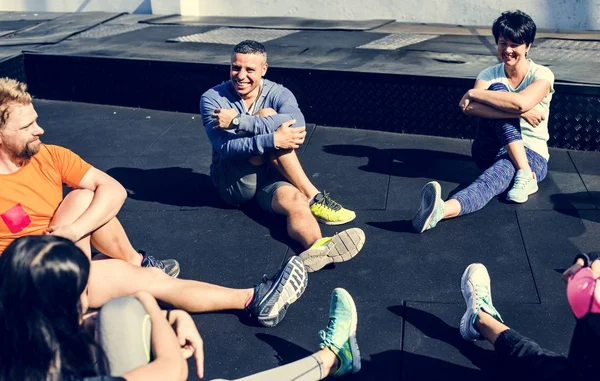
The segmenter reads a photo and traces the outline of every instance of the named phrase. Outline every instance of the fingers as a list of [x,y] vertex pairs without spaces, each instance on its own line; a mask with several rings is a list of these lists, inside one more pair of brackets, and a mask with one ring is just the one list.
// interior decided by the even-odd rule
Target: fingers
[[197,342],[194,346],[195,351],[194,351],[196,363],[198,377],[203,379],[204,371],[204,355],[203,342],[202,340],[199,336]]
[[600,276],[600,259],[599,261],[598,259],[593,261],[590,267],[591,267],[594,277],[596,277],[596,278]]
[[569,278],[579,270],[583,265],[579,263],[575,263],[570,267],[563,273],[562,277],[565,282],[567,282]]

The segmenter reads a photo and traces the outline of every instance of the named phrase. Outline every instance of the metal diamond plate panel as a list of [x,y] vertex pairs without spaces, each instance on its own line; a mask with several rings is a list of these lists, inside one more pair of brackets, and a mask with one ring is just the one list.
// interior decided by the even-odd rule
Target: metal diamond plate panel
[[289,35],[298,32],[298,30],[255,29],[253,28],[234,28],[222,27],[203,33],[194,34],[180,37],[171,40],[169,41],[204,43],[214,43],[219,44],[234,45],[245,39],[251,39],[262,43]]
[[137,30],[143,29],[149,27],[149,25],[139,24],[124,25],[106,24],[102,24],[104,25],[99,25],[91,29],[71,37],[71,39],[98,39],[106,37],[113,36]]
[[569,40],[553,39],[549,39],[537,44],[533,44],[540,48],[553,48],[557,49],[580,50],[596,50],[600,51],[600,42],[596,41],[581,41]]
[[575,61],[596,62],[600,62],[600,50],[596,51],[592,50],[575,50],[551,48],[539,48],[541,49],[532,50],[531,56],[533,59],[537,59],[553,61]]
[[356,47],[362,49],[394,50],[407,46],[415,44],[432,39],[438,37],[438,35],[428,35],[412,33],[405,33],[399,34],[392,34],[371,42],[367,44]]

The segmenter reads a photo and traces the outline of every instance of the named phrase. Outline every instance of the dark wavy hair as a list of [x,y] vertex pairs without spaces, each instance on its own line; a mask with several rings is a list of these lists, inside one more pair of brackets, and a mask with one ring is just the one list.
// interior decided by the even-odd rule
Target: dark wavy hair
[[46,235],[19,238],[7,247],[0,259],[0,381],[25,380],[59,380],[108,374],[108,365],[103,351],[83,329],[80,324],[82,312],[80,296],[86,287],[89,275],[90,263],[85,254],[68,239]]
[[520,10],[503,12],[494,22],[492,28],[492,32],[497,44],[500,36],[502,36],[505,40],[509,40],[515,43],[521,44],[525,43],[527,46],[531,45],[534,41],[537,29],[536,25],[530,16]]

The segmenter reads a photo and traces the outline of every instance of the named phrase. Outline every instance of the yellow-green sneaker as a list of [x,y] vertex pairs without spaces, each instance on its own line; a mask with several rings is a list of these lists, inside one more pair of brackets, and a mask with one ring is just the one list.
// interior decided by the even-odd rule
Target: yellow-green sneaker
[[299,255],[305,265],[307,272],[314,272],[319,270],[331,263],[345,262],[356,256],[363,246],[365,241],[365,234],[360,228],[351,228],[338,233],[332,237],[325,237],[318,240],[308,249]]
[[339,365],[333,376],[341,376],[348,373],[357,373],[361,368],[361,360],[360,351],[356,340],[357,320],[357,313],[355,304],[350,294],[345,289],[339,288],[335,288],[331,297],[328,327],[318,333],[321,340],[320,348],[328,348],[337,356]]
[[328,225],[339,225],[347,223],[355,219],[356,215],[353,211],[346,209],[329,197],[327,191],[322,193],[318,193],[314,198],[314,201],[310,207],[312,213],[318,222]]

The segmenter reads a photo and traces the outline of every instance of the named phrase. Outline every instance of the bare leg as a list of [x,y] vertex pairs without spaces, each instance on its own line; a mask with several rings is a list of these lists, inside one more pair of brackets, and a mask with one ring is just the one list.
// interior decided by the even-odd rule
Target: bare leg
[[275,192],[272,202],[272,208],[275,213],[287,216],[287,231],[290,237],[296,241],[302,244],[304,248],[308,248],[316,241],[322,237],[318,223],[310,211],[307,198],[297,189],[292,186],[281,186]]
[[309,200],[313,199],[319,192],[319,191],[308,178],[301,165],[295,150],[280,150],[271,154],[271,162],[274,166],[286,179],[300,190],[305,197]]
[[475,323],[478,330],[481,334],[487,340],[493,345],[496,341],[500,334],[510,329],[509,327],[495,319],[484,311],[480,310]]
[[314,354],[321,358],[323,366],[323,373],[326,375],[330,375],[334,373],[337,369],[339,365],[339,362],[336,355],[328,348],[324,348]]
[[461,210],[461,206],[459,202],[455,199],[450,199],[444,202],[444,214],[442,218],[443,219],[449,219],[458,216]]
[[510,143],[508,143],[505,147],[510,158],[512,162],[518,170],[523,169],[527,170],[531,172],[533,177],[531,178],[535,178],[535,175],[530,166],[528,160],[525,149],[523,140],[517,140]]
[[91,307],[99,307],[110,300],[122,296],[130,295],[138,291],[147,291],[157,299],[189,312],[202,312],[232,309],[244,309],[247,303],[253,295],[254,289],[233,289],[196,281],[176,279],[168,276],[162,270],[154,268],[144,268],[132,265],[124,261],[111,259],[92,261],[89,282],[89,298]]
[[[141,259],[139,255],[131,245],[122,226],[115,217],[107,223],[75,244],[86,253],[91,258],[91,253],[90,238],[93,245],[101,252],[112,258],[121,259],[136,265],[140,265]],[[93,191],[78,189],[70,192],[64,199],[55,213],[50,225],[67,225],[72,223],[89,207],[94,195]]]
[[[311,182],[306,175],[294,150],[281,150],[278,152],[274,152],[271,156],[271,162],[286,179],[302,192],[302,194],[310,200],[320,192]],[[255,115],[257,116],[266,117],[278,114],[273,108],[266,108],[258,111]],[[262,156],[260,161],[251,157],[250,162],[255,165],[262,160]]]

